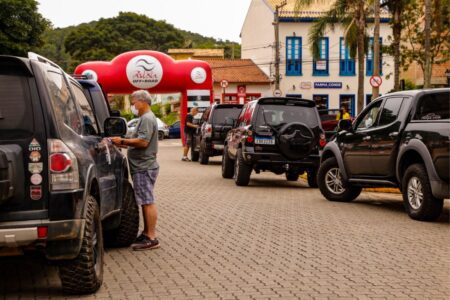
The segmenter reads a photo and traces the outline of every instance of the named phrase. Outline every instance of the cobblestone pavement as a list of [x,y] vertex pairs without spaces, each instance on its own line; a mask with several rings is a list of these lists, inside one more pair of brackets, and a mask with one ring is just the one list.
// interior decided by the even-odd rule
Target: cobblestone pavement
[[[272,174],[253,175],[250,187],[236,187],[232,180],[222,180],[220,173],[220,159],[216,157],[208,167],[180,161],[179,141],[169,140],[161,143],[160,150],[161,173],[156,186],[160,215],[158,230],[162,248],[145,252],[133,252],[128,249],[107,250],[104,283],[99,292],[86,298],[143,299],[270,299],[450,299],[450,236],[449,205],[447,201],[444,214],[438,222],[428,223],[413,221],[404,213],[400,195],[364,193],[353,203],[334,203],[326,201],[317,189],[308,188],[305,182],[292,183]],[[0,296],[13,299],[45,298],[62,298],[56,267],[38,259],[24,258],[2,258],[0,262]]]

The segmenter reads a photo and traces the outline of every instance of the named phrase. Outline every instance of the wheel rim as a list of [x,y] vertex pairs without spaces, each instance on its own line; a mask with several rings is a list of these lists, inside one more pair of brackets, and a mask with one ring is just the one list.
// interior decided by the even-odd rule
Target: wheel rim
[[344,188],[342,179],[341,174],[339,170],[339,168],[333,168],[327,171],[325,178],[325,183],[328,190],[332,193],[337,195],[345,192],[345,188]]
[[415,177],[410,178],[407,189],[408,201],[411,207],[416,210],[420,208],[423,202],[424,197],[423,196],[423,189],[422,185],[420,181],[417,177],[413,176]]

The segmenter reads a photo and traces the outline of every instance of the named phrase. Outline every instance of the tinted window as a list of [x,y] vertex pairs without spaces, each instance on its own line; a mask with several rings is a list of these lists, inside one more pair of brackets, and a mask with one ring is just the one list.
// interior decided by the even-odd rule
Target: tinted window
[[226,118],[231,118],[235,120],[237,119],[242,109],[243,108],[237,107],[226,107],[228,108],[223,107],[219,107],[214,110],[212,118],[212,123],[215,124],[225,124]]
[[295,122],[299,122],[304,123],[310,127],[315,127],[319,125],[317,114],[315,109],[311,107],[307,107],[291,105],[278,105],[264,104],[259,107],[256,125],[261,126],[266,124],[277,127],[290,123]]
[[18,137],[31,134],[34,130],[33,121],[34,120],[30,96],[30,91],[26,77],[5,75],[0,75],[0,136],[5,137]]
[[435,120],[450,119],[450,93],[448,92],[429,94],[422,96],[419,100],[416,113],[415,120]]
[[80,135],[82,130],[81,123],[81,119],[76,108],[75,102],[72,98],[66,83],[61,73],[51,71],[47,71],[47,85],[52,103],[53,108],[58,125],[59,129],[64,131],[67,127],[71,129],[76,133]]
[[382,113],[381,113],[379,122],[379,126],[390,124],[396,120],[402,104],[403,98],[388,98],[385,103],[383,107]]
[[71,84],[74,95],[76,100],[80,107],[82,112],[83,124],[84,133],[88,135],[98,135],[99,132],[96,119],[93,110],[85,96],[83,92],[77,85]]
[[360,117],[359,115],[356,125],[356,129],[359,130],[363,130],[375,127],[376,122],[381,105],[382,101],[376,101],[371,104],[370,108],[364,112]]

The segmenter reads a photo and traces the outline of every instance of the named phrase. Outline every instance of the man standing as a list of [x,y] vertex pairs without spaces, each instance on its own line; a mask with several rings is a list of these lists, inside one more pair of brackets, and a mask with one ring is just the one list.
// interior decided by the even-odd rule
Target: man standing
[[131,109],[134,114],[139,116],[139,120],[135,131],[130,139],[124,139],[119,137],[115,137],[111,139],[115,145],[128,147],[128,160],[134,185],[134,191],[137,204],[142,207],[142,211],[144,223],[144,230],[132,245],[132,250],[145,250],[158,248],[160,244],[156,236],[157,209],[154,200],[154,187],[159,171],[159,166],[157,161],[158,141],[158,127],[156,118],[150,108],[151,102],[151,95],[145,90],[135,91],[131,96]]
[[182,161],[190,161],[188,157],[187,157],[192,141],[193,135],[195,131],[199,126],[193,123],[194,118],[197,114],[199,110],[195,107],[191,109],[190,113],[187,114],[185,122],[184,131],[184,138],[185,136]]

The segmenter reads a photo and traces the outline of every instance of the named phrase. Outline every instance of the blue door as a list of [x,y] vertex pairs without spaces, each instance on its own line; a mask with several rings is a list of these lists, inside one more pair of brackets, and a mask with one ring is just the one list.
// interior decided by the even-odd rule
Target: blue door
[[353,118],[355,115],[355,110],[356,112],[355,105],[355,95],[353,94],[341,94],[340,97],[340,108],[344,106],[348,107],[347,108],[347,110],[351,115]]

